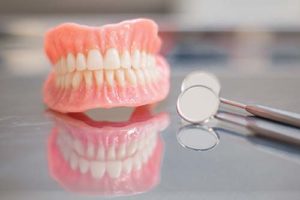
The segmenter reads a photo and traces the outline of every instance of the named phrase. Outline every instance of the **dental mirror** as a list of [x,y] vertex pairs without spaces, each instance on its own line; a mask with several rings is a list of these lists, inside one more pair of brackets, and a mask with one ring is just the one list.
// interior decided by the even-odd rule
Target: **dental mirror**
[[177,140],[179,144],[185,148],[197,151],[204,151],[209,150],[215,147],[219,142],[219,137],[217,133],[211,128],[205,127],[206,126],[192,125],[188,125],[183,127],[178,131],[177,136]]
[[196,85],[188,88],[183,91],[178,98],[177,103],[177,110],[180,116],[185,120],[191,123],[204,123],[208,121],[214,116],[218,109],[219,105],[219,99],[217,95],[210,88],[200,85]]

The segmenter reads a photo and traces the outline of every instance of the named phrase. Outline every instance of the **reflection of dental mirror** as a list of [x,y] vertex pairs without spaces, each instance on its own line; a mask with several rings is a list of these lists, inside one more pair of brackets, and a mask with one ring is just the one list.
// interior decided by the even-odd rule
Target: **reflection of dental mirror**
[[[226,99],[218,97],[219,93],[221,87],[217,79],[212,77],[208,74],[207,76],[199,75],[199,72],[195,72],[191,74],[183,81],[181,89],[184,89],[179,96],[177,102],[177,110],[181,117],[189,122],[194,123],[203,123],[208,121],[217,112],[220,102],[231,106],[243,109],[248,112],[254,115],[279,122],[295,126],[300,127],[300,114],[285,111],[264,106],[258,105],[248,105]],[[202,78],[200,77],[205,77],[203,82],[199,81],[198,78]],[[190,87],[185,87],[188,85]]]
[[179,144],[188,149],[199,151],[204,151],[209,150],[215,147],[219,142],[219,137],[215,131],[211,128],[206,127],[197,125],[188,125],[183,127],[178,131],[177,135],[177,139],[179,143]]
[[181,91],[183,91],[192,86],[197,85],[202,85],[207,87],[214,91],[218,96],[220,92],[220,85],[219,81],[216,76],[210,73],[205,72],[201,71],[194,71],[186,76],[183,81],[181,87]]

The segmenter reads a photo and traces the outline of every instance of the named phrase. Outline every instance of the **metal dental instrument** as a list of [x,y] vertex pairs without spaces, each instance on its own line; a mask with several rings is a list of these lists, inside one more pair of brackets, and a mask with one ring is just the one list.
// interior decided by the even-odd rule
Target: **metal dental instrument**
[[239,102],[233,101],[223,98],[219,98],[220,86],[219,82],[215,76],[200,71],[196,71],[188,75],[184,80],[182,84],[181,91],[182,91],[178,98],[177,103],[177,110],[181,117],[187,121],[193,123],[204,123],[211,119],[217,111],[220,103],[221,103],[235,107],[240,108],[256,116],[286,124],[298,127],[300,127],[300,114],[294,113],[260,105],[249,105],[243,104]]

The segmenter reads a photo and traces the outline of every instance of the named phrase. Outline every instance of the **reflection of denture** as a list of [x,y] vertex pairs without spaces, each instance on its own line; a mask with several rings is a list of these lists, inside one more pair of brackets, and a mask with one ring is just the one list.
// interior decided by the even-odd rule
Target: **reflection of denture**
[[158,51],[160,50],[161,42],[158,36],[158,27],[153,21],[144,19],[126,21],[113,25],[108,25],[100,27],[89,27],[70,23],[61,25],[49,31],[46,36],[45,41],[45,50],[48,57],[54,66],[52,71],[47,80],[44,89],[44,99],[46,104],[53,109],[63,112],[77,112],[97,107],[136,106],[143,105],[159,101],[165,98],[169,89],[169,68],[164,58],[158,55]]
[[159,134],[169,123],[168,115],[164,113],[152,116],[143,108],[137,108],[129,121],[120,123],[116,122],[96,122],[82,114],[71,114],[67,115],[56,113],[52,113],[54,117],[55,125],[49,138],[48,147],[49,170],[53,178],[61,184],[64,188],[73,192],[97,195],[127,195],[144,192],[149,190],[158,184],[160,175],[160,164],[163,145]]

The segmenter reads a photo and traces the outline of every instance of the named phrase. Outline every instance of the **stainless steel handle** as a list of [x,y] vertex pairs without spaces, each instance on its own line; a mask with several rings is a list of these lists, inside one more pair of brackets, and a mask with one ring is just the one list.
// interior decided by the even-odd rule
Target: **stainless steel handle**
[[298,127],[300,127],[300,114],[290,112],[272,108],[266,106],[258,105],[246,105],[245,110],[253,115],[272,120],[290,125]]

